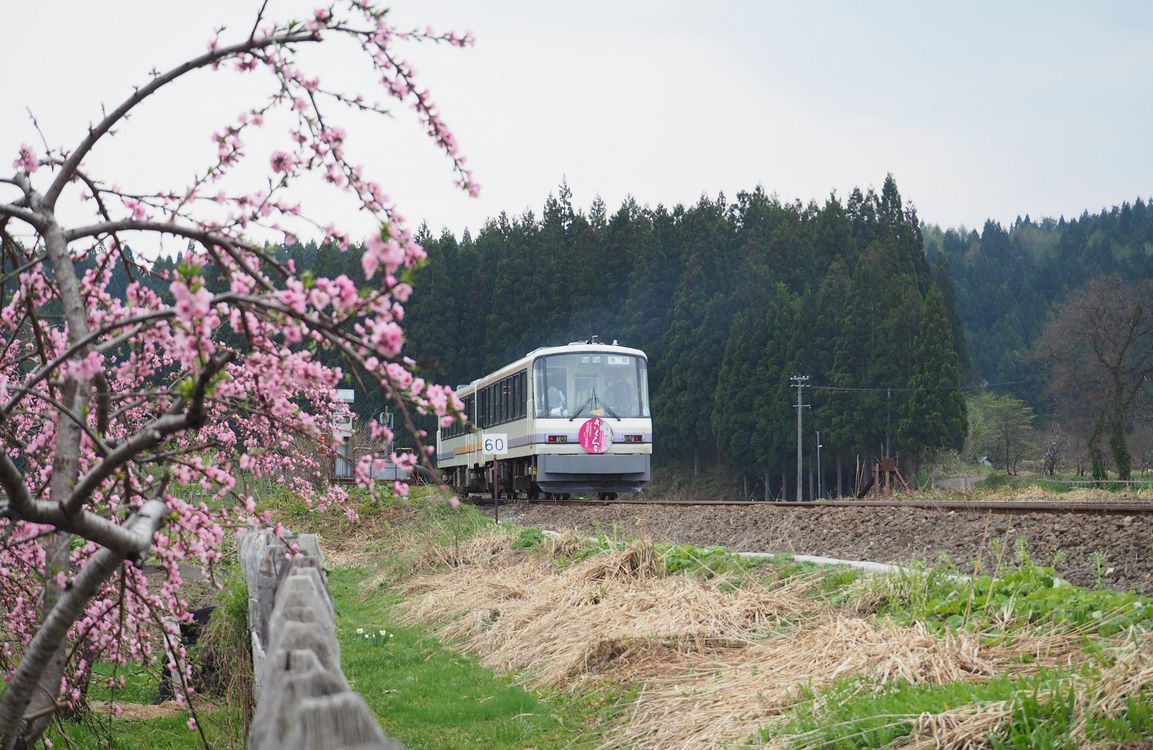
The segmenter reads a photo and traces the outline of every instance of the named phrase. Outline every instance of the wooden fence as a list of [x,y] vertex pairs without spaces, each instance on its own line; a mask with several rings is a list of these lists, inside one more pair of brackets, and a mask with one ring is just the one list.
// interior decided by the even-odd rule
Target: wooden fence
[[[333,605],[316,536],[247,532],[239,539],[239,555],[249,591],[249,624],[253,653],[255,711],[246,746],[252,750],[403,750],[403,746],[387,738],[362,696],[352,691],[341,670],[339,646],[335,628]],[[288,555],[291,543],[302,549],[299,556]]]

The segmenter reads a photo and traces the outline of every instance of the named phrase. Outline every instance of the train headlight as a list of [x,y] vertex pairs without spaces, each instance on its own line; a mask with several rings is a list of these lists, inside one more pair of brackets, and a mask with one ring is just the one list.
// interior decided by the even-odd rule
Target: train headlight
[[551,444],[562,443],[567,443],[567,435],[548,435],[547,442]]
[[624,438],[624,442],[629,443],[643,443],[643,435],[626,435]]

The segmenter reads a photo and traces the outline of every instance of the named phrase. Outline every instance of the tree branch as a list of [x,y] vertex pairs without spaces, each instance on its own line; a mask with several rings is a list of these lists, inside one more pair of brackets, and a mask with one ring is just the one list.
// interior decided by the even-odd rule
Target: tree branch
[[0,216],[14,218],[24,222],[32,226],[39,231],[42,231],[46,225],[45,221],[36,212],[9,204],[0,203]]
[[300,31],[271,36],[259,40],[251,39],[241,43],[210,51],[180,65],[148,82],[92,128],[82,142],[69,155],[44,197],[45,205],[52,207],[80,164],[97,142],[135,107],[161,88],[194,70],[206,67],[236,54],[275,45],[320,41],[321,37],[313,32]]
[[185,430],[198,428],[205,421],[204,402],[207,389],[212,379],[234,356],[230,352],[209,361],[201,372],[185,413],[179,413],[185,404],[179,399],[167,413],[147,424],[133,436],[110,452],[107,457],[94,467],[77,483],[68,499],[60,504],[64,513],[70,515],[75,514],[104,480],[111,476],[140,453],[156,447],[168,436]]

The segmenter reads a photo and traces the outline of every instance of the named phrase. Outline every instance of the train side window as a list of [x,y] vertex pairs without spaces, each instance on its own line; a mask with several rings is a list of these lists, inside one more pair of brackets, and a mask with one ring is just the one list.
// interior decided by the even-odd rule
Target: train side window
[[[475,401],[475,395],[471,394],[462,399],[466,417],[470,420],[470,424],[476,418]],[[458,424],[455,428],[455,434],[459,436],[464,434],[467,428]]]
[[501,402],[502,422],[507,422],[510,418],[511,401],[510,386],[510,382],[509,378],[502,379],[500,394]]
[[533,387],[534,413],[535,417],[540,418],[548,416],[545,397],[546,393],[545,370],[545,364],[543,359],[539,359],[533,362]]
[[523,419],[526,415],[526,395],[525,391],[526,373],[522,371],[514,375],[513,384],[513,395],[515,408],[514,419]]
[[498,416],[498,423],[503,423],[507,421],[507,409],[508,405],[507,390],[507,378],[498,382],[497,389],[497,394],[498,406],[497,410]]

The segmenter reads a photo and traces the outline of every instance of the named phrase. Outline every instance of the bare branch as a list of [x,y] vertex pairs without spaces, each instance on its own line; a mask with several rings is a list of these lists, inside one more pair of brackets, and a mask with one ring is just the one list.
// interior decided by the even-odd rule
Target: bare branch
[[275,45],[321,41],[320,36],[314,32],[300,31],[284,33],[257,40],[253,39],[237,44],[213,50],[186,62],[167,72],[156,77],[135,91],[129,98],[90,129],[88,135],[70,154],[44,197],[45,205],[53,207],[65,185],[71,180],[76,169],[99,140],[132,110],[138,105],[161,88],[194,70],[210,66],[235,54]]

